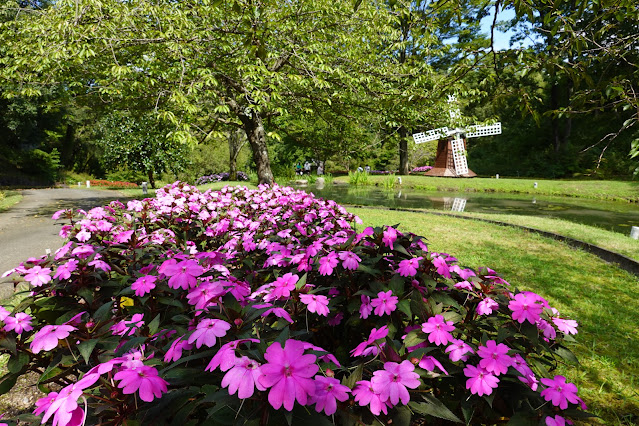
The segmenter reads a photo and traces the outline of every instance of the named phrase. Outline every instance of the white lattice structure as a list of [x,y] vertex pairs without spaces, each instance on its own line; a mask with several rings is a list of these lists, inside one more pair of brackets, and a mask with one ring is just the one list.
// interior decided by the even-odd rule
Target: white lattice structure
[[457,175],[463,175],[468,173],[468,168],[466,156],[466,152],[464,146],[464,140],[456,135],[455,134],[455,138],[451,141],[454,164]]
[[467,200],[462,198],[455,198],[452,205],[451,210],[451,211],[464,212],[465,207]]
[[[454,165],[454,175],[458,176],[469,174],[465,146],[465,139],[502,134],[501,122],[497,123],[488,125],[475,125],[464,128],[457,127],[451,128],[447,127],[443,127],[423,132],[413,134],[413,138],[416,144],[445,139],[450,138],[451,149],[448,156],[452,155],[452,162]],[[449,96],[449,112],[451,123],[451,127],[460,121],[461,115],[459,108],[455,107],[456,101],[455,96]],[[449,170],[453,164],[439,167]],[[448,170],[445,174],[438,174],[441,176],[452,176]],[[442,149],[440,144],[437,154],[438,158]],[[437,166],[430,172],[435,172],[438,167]],[[470,176],[476,176],[473,172]]]

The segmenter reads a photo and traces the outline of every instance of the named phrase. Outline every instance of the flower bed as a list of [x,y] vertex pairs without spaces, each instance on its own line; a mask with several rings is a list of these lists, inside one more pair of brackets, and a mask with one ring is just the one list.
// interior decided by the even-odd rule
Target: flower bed
[[387,422],[408,426],[412,415],[427,416],[431,425],[449,422],[491,423],[509,420],[563,424],[566,418],[586,415],[575,386],[550,372],[560,361],[574,359],[566,344],[576,332],[577,322],[564,318],[538,294],[518,291],[488,267],[476,271],[459,266],[453,256],[429,251],[422,237],[401,233],[393,227],[354,229],[358,219],[336,204],[290,188],[260,186],[257,190],[227,187],[218,192],[202,192],[180,182],[158,190],[155,199],[113,203],[87,212],[59,211],[53,217],[67,217],[72,221],[59,232],[69,241],[52,256],[28,260],[14,270],[34,287],[19,305],[0,309],[3,326],[0,350],[12,355],[0,390],[7,393],[18,376],[32,370],[41,372],[40,386],[51,392],[37,403],[35,414],[58,424],[119,424],[130,420],[152,425],[171,422],[284,424],[308,422],[328,425],[333,415],[340,424]]
[[416,167],[411,170],[410,172],[411,174],[416,173],[424,173],[429,171],[434,167],[430,166],[419,166],[421,167]]
[[[200,177],[196,181],[196,185],[203,185],[209,183],[224,181],[229,181],[230,173],[219,173],[217,174],[208,175]],[[248,175],[241,171],[237,171],[237,181],[248,181],[249,179]]]
[[113,187],[118,188],[137,188],[139,184],[128,182],[119,181],[99,180],[89,180],[91,186]]

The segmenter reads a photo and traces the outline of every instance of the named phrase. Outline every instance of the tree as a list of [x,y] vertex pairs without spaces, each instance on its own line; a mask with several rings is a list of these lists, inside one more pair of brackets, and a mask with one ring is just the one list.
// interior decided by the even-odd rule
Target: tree
[[[552,135],[555,152],[559,151],[571,133],[574,117],[596,117],[601,114],[610,114],[616,118],[623,117],[622,124],[614,131],[601,133],[599,140],[584,150],[604,145],[597,161],[597,169],[601,163],[605,151],[622,133],[626,133],[639,122],[639,100],[637,82],[639,78],[639,6],[632,0],[605,0],[594,2],[583,0],[572,1],[562,0],[553,2],[510,0],[504,5],[514,8],[517,14],[515,22],[520,25],[524,22],[525,31],[537,34],[537,39],[544,41],[527,52],[521,52],[513,63],[514,67],[521,67],[523,62],[528,70],[543,69],[550,83],[549,113],[552,121]],[[563,129],[560,129],[559,120],[563,120]]]
[[[304,99],[319,105],[348,104],[366,108],[374,97],[383,96],[398,103],[414,94],[397,84],[408,76],[418,76],[423,92],[434,85],[427,64],[411,67],[391,61],[390,49],[397,36],[392,24],[395,18],[374,2],[365,1],[354,3],[346,0],[244,1],[123,2],[116,0],[66,1],[43,11],[17,9],[20,18],[4,24],[1,38],[9,54],[4,60],[3,79],[22,82],[22,93],[38,93],[33,83],[48,84],[63,80],[75,93],[93,93],[110,102],[132,99],[152,105],[160,116],[179,126],[173,133],[176,138],[189,139],[190,123],[196,122],[203,104],[210,105],[221,120],[242,125],[251,148],[260,183],[273,182],[266,142],[270,136],[264,124],[271,116],[289,116],[289,108]],[[426,95],[415,99],[434,100]]]
[[168,128],[160,124],[157,119],[149,114],[135,115],[124,113],[115,112],[103,118],[100,125],[101,141],[103,152],[103,158],[107,166],[112,169],[124,166],[127,169],[144,173],[147,177],[151,186],[155,188],[155,176],[159,173],[166,171],[172,171],[177,177],[177,172],[184,168],[186,146],[175,141],[168,137]]

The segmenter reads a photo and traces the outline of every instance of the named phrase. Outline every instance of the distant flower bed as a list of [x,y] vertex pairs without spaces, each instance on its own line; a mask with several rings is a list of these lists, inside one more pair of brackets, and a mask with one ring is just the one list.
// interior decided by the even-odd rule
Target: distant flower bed
[[396,171],[378,170],[372,170],[368,172],[372,175],[383,175],[394,174],[398,172]]
[[89,180],[91,186],[113,187],[124,188],[137,188],[139,184],[128,182],[119,181],[99,180]]
[[[196,185],[201,185],[209,183],[224,181],[228,181],[230,174],[225,172],[226,173],[222,173],[207,175],[201,177],[196,180]],[[249,179],[248,175],[245,172],[239,171],[237,173],[237,181],[248,181]]]
[[421,167],[416,167],[412,169],[410,173],[422,173],[430,171],[433,167],[431,166],[419,166]]

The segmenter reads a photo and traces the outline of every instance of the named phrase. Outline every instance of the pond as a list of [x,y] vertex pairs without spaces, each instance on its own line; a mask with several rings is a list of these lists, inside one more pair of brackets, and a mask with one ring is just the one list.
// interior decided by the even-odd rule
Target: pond
[[301,188],[320,197],[331,199],[341,204],[349,204],[398,208],[428,209],[455,212],[470,212],[538,216],[555,218],[597,227],[629,235],[632,226],[639,226],[639,204],[562,197],[466,192],[459,193],[451,192],[430,192],[417,190],[395,189],[390,190],[372,186],[326,185],[322,190],[313,185]]

